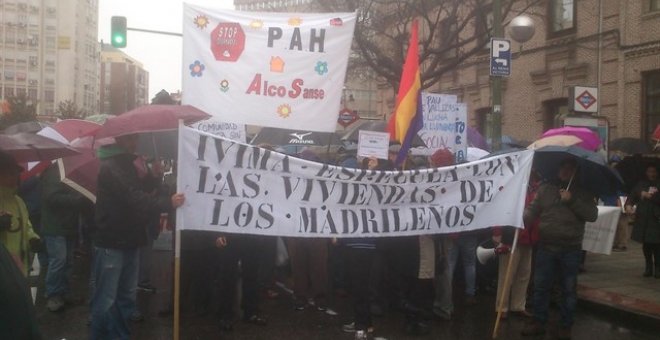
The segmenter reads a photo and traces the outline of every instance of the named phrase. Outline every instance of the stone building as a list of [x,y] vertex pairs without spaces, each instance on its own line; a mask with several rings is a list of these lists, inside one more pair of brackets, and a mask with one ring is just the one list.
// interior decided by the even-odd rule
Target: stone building
[[143,67],[142,63],[129,56],[122,51],[102,42],[100,84],[100,113],[117,115],[143,105],[149,104],[148,92],[149,90],[149,80],[148,73]]
[[[613,0],[546,0],[532,7],[525,13],[534,20],[536,32],[531,40],[522,45],[512,42],[513,59],[511,76],[503,81],[502,133],[522,140],[534,140],[546,129],[562,125],[564,118],[574,116],[568,109],[569,87],[579,85],[599,88],[598,112],[594,116],[608,119],[610,140],[622,137],[636,137],[648,139],[660,120],[660,0],[623,1]],[[486,133],[490,108],[489,57],[488,48],[483,53],[471,58],[446,75],[436,91],[457,94],[462,101],[468,103],[470,123]],[[504,19],[505,23],[512,19],[512,15]],[[468,29],[463,34],[471,34]]]

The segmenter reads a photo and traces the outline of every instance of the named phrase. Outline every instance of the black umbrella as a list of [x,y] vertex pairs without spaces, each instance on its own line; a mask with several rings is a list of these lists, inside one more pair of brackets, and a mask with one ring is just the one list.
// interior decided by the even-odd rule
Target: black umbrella
[[580,147],[574,146],[547,146],[535,150],[534,161],[533,167],[545,178],[551,180],[556,179],[559,171],[560,165],[565,159],[572,158],[576,160],[578,165],[576,182],[583,188],[600,197],[606,195],[616,194],[618,190],[623,189],[623,181],[617,172],[609,167],[604,156],[598,153],[589,151]]
[[[353,126],[347,130],[341,139],[347,141],[358,141],[359,137],[359,131],[362,130],[368,131],[387,132],[387,122],[383,121],[362,121],[362,122]],[[416,134],[412,141],[411,147],[426,147],[426,143]]]
[[650,146],[644,141],[640,139],[636,138],[627,138],[619,138],[612,141],[609,146],[609,151],[620,151],[626,154],[643,154],[650,153],[652,150]]
[[23,122],[11,125],[4,129],[3,132],[5,134],[30,133],[36,133],[40,131],[45,127],[50,126],[50,124],[44,122],[34,121],[29,121],[27,122]]
[[636,154],[636,155],[624,157],[621,161],[616,164],[615,168],[619,173],[623,180],[625,185],[626,192],[630,193],[637,182],[645,179],[645,171],[647,166],[653,165],[660,168],[660,155],[649,154],[645,155]]
[[254,145],[263,144],[269,144],[279,146],[314,146],[337,145],[343,145],[342,141],[339,135],[335,133],[314,132],[310,131],[292,130],[283,129],[268,127],[263,127],[260,132],[255,135],[250,144]]

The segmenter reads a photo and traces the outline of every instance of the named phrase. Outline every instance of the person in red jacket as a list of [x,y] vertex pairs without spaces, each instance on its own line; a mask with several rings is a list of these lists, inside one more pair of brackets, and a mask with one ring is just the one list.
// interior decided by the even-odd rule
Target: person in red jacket
[[[503,320],[508,317],[509,312],[516,315],[526,317],[531,317],[531,313],[525,310],[527,290],[531,275],[532,250],[539,238],[539,221],[537,219],[531,223],[525,225],[524,229],[520,230],[516,250],[513,254],[508,253],[512,246],[514,231],[512,227],[494,227],[492,239],[497,247],[498,245],[503,252],[498,256],[499,262],[498,285],[496,303],[496,312],[500,311],[500,302],[504,294],[504,302],[501,308]],[[525,205],[529,205],[536,195],[539,184],[539,182],[533,171],[529,181]],[[504,284],[507,267],[511,256],[513,256],[511,266],[510,277],[506,286]]]

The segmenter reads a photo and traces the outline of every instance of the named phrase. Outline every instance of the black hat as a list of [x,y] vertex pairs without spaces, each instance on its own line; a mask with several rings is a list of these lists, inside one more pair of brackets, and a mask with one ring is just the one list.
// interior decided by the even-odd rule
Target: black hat
[[18,172],[22,172],[23,168],[20,166],[18,164],[12,156],[6,152],[0,151],[0,171],[12,169],[14,169]]

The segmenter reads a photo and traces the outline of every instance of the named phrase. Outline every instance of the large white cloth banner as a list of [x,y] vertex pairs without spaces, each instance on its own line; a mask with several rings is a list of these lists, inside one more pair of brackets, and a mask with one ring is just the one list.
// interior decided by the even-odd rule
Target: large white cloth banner
[[182,103],[192,105],[214,116],[221,121],[300,130],[331,132],[335,131],[356,18],[355,13],[326,13],[322,14],[300,13],[242,12],[213,9],[185,4],[183,23],[183,92]]
[[370,237],[433,234],[459,232],[501,225],[521,226],[528,179],[534,153],[527,150],[451,167],[403,171],[373,171],[338,167],[307,161],[221,138],[186,127],[180,127],[178,190],[186,195],[185,205],[177,211],[177,226],[183,229],[215,231],[233,233],[300,237]]

